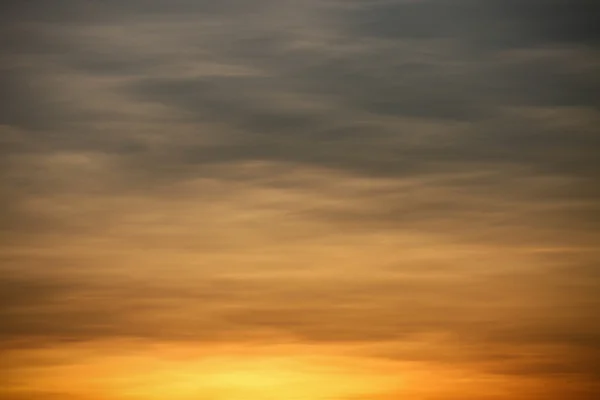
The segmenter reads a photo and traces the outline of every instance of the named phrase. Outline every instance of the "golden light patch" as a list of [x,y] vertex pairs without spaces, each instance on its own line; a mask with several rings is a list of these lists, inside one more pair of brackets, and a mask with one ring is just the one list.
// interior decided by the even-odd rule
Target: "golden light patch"
[[113,353],[75,349],[71,356],[79,360],[67,364],[29,372],[28,386],[50,388],[57,392],[70,393],[79,396],[94,394],[110,400],[151,400],[168,398],[175,400],[272,400],[286,398],[301,400],[323,400],[335,398],[349,398],[376,393],[386,390],[398,390],[401,386],[401,378],[384,362],[369,362],[357,357],[335,355],[325,349],[309,348],[303,346],[263,347],[251,347],[235,346],[228,348],[207,349],[180,346],[130,351],[126,350],[121,354],[113,347]]

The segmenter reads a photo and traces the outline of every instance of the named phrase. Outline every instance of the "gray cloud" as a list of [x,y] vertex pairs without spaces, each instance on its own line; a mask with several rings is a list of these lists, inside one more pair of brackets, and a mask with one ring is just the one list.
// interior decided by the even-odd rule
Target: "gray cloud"
[[[13,38],[2,62],[4,70],[1,122],[17,133],[9,154],[20,152],[95,151],[112,153],[121,173],[156,181],[156,185],[197,174],[207,165],[253,161],[291,162],[339,169],[369,176],[408,177],[446,171],[495,170],[514,166],[538,175],[568,180],[538,200],[560,202],[567,196],[580,205],[568,208],[567,213],[583,225],[599,215],[592,204],[598,197],[591,184],[598,171],[595,128],[599,119],[595,101],[597,57],[590,47],[592,32],[578,33],[553,25],[559,14],[566,25],[592,14],[590,2],[503,2],[355,2],[344,5],[329,1],[321,10],[312,4],[299,10],[299,21],[274,19],[292,5],[285,3],[272,14],[254,12],[267,2],[167,2],[153,1],[142,7],[135,3],[104,2],[100,5],[77,6],[74,2],[59,2],[50,8],[40,2],[6,4],[7,15],[18,17],[8,28]],[[494,32],[501,36],[510,34],[502,26],[516,25],[519,37],[487,54],[474,54],[460,45]],[[5,168],[23,172],[29,187],[39,185],[45,170],[35,182],[19,159],[11,156]],[[6,199],[30,196],[14,178],[7,178]],[[456,213],[462,205],[440,201],[435,207],[441,214]],[[486,186],[516,192],[510,181],[497,181]],[[440,23],[429,32],[421,22],[433,18]],[[152,17],[138,19],[133,10]]]
[[569,2],[562,0],[545,1],[541,0],[515,1],[481,1],[463,0],[450,3],[437,0],[418,1],[394,1],[369,4],[369,2],[355,2],[361,5],[351,12],[350,20],[360,33],[396,39],[417,38],[436,38],[443,37],[464,40],[466,44],[498,48],[538,45],[550,42],[571,42],[597,44],[599,33],[591,15],[598,12],[597,4],[585,0]]

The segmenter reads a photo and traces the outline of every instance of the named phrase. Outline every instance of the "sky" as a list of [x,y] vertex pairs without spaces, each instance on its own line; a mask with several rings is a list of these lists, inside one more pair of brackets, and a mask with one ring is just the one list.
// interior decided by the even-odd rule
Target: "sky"
[[600,398],[600,259],[597,228],[600,221],[599,158],[600,32],[596,23],[600,5],[586,0],[10,0],[0,5],[0,400],[556,400],[590,400]]

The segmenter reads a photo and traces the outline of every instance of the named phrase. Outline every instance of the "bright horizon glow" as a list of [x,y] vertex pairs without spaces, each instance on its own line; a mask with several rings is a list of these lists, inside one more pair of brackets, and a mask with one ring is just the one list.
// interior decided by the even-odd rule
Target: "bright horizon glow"
[[[213,346],[205,344],[152,344],[115,342],[65,346],[59,349],[41,349],[21,355],[22,359],[36,358],[50,360],[60,356],[64,364],[47,367],[24,366],[19,375],[25,390],[42,387],[57,393],[68,393],[78,399],[105,400],[157,400],[166,398],[174,400],[277,400],[281,398],[299,400],[363,399],[393,400],[400,396],[416,400],[428,400],[443,392],[446,396],[485,392],[505,396],[516,392],[541,390],[544,382],[524,381],[516,384],[508,377],[503,378],[428,362],[402,362],[362,356],[355,345],[310,346],[299,344],[285,344],[277,345],[232,343]],[[19,394],[19,390],[0,393]],[[13,355],[12,361],[19,359]]]
[[[92,393],[107,399],[157,400],[167,398],[175,400],[213,399],[218,400],[273,400],[293,394],[295,400],[325,400],[333,398],[344,398],[377,393],[383,390],[400,390],[403,378],[392,370],[393,363],[332,354],[308,355],[318,349],[304,346],[285,346],[281,347],[233,345],[227,347],[219,346],[215,349],[196,347],[174,346],[157,346],[123,349],[122,353],[106,354],[101,346],[90,353],[88,349],[74,347],[70,354],[75,359],[80,359],[87,352],[86,362],[50,368],[46,370],[35,368],[23,373],[32,386],[51,388],[58,393],[68,390],[83,397]],[[63,354],[69,354],[68,349],[62,349]]]

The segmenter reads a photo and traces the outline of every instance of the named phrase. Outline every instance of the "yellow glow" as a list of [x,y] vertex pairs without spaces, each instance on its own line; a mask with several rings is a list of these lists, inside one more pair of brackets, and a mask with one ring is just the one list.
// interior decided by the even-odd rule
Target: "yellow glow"
[[81,361],[60,366],[54,366],[43,371],[32,369],[29,374],[22,374],[32,387],[42,387],[83,396],[93,393],[111,400],[153,400],[157,399],[196,400],[206,399],[219,400],[271,400],[287,398],[292,394],[296,400],[323,400],[335,398],[344,398],[375,393],[385,390],[397,390],[400,386],[400,379],[387,362],[379,361],[366,361],[356,357],[335,355],[323,349],[289,346],[269,348],[235,346],[228,348],[212,349],[187,347],[172,347],[130,350],[124,349],[122,353],[103,353],[103,349],[63,349],[63,353]]

